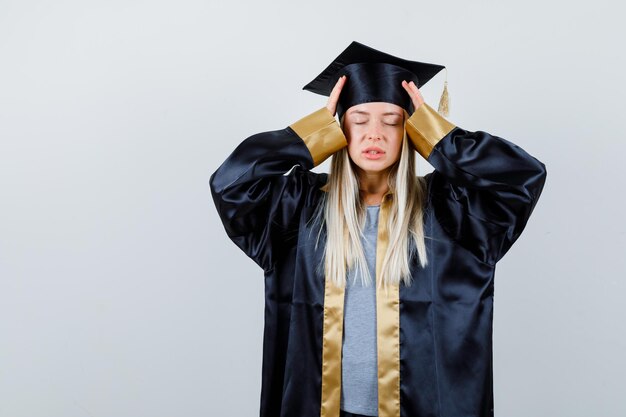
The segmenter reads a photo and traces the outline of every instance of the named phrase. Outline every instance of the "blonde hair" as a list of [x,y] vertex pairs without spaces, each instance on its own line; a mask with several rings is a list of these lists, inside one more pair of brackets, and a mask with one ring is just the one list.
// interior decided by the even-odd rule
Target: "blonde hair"
[[[361,242],[366,210],[366,204],[362,201],[359,190],[359,181],[346,146],[332,155],[329,175],[322,198],[313,217],[314,221],[325,223],[327,234],[326,244],[324,250],[324,261],[318,265],[318,273],[325,277],[339,287],[345,286],[347,271],[354,268],[361,273],[364,285],[369,285],[372,280]],[[378,284],[398,284],[402,282],[407,286],[411,286],[412,278],[409,264],[416,251],[422,268],[427,265],[427,260],[423,219],[426,185],[424,178],[416,175],[416,152],[412,149],[405,128],[401,147],[400,158],[392,167],[387,180],[389,189],[392,194],[390,211],[387,219],[388,241],[388,248],[382,264],[381,278]],[[322,228],[320,226],[316,247],[317,249]],[[342,116],[340,123],[343,130],[345,120]],[[408,120],[408,114],[404,111],[404,121]]]

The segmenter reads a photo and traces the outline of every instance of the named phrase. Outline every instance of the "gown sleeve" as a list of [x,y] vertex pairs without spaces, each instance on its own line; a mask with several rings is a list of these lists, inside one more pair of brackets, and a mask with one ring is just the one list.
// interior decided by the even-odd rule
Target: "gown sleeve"
[[287,241],[294,236],[301,210],[305,202],[307,191],[318,183],[318,175],[309,170],[320,164],[332,154],[348,144],[338,123],[327,108],[323,107],[283,129],[255,134],[242,141],[210,177],[209,184],[212,196],[220,218],[229,238],[252,259],[266,271],[272,269]]
[[493,265],[503,257],[523,231],[542,191],[546,178],[546,166],[514,143],[482,131],[467,131],[452,124],[424,102],[415,111],[407,121],[406,128],[407,134],[416,149],[434,168],[429,184],[429,195],[437,220],[452,239],[467,249],[483,262]]

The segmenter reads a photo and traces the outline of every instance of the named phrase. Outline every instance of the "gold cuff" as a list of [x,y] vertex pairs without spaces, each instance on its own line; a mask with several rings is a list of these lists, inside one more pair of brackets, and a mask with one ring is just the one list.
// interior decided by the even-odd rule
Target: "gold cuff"
[[427,159],[435,145],[456,127],[437,112],[425,103],[422,103],[407,120],[406,127],[407,134],[415,147],[422,157]]
[[315,166],[320,164],[334,153],[347,145],[347,141],[338,123],[327,108],[324,107],[288,126],[304,141],[310,152]]

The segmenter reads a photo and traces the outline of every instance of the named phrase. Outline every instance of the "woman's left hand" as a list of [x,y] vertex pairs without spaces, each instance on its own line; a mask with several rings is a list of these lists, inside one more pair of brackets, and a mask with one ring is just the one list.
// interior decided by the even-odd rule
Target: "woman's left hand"
[[405,89],[411,98],[413,103],[414,109],[415,111],[422,104],[425,102],[418,88],[413,81],[407,82],[403,80],[402,83],[403,88]]

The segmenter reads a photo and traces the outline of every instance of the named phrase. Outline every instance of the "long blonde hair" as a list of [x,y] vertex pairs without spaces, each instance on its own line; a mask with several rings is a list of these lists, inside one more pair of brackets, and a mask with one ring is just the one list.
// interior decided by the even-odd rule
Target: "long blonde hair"
[[[352,268],[360,271],[365,286],[371,284],[372,280],[361,242],[365,218],[366,204],[362,201],[359,190],[359,181],[346,146],[332,155],[328,180],[323,188],[325,192],[313,217],[314,221],[322,221],[326,224],[327,237],[324,252],[324,261],[318,265],[318,274],[324,268],[323,275],[337,286],[345,287],[347,271]],[[405,128],[402,142],[399,160],[393,165],[388,178],[388,185],[392,196],[387,225],[389,243],[383,262],[379,285],[396,284],[402,282],[407,286],[411,286],[412,278],[409,264],[416,251],[422,268],[427,265],[427,261],[423,219],[426,185],[424,178],[416,175],[416,152],[412,149]],[[343,130],[345,120],[342,116],[340,123]],[[404,112],[404,121],[408,119],[408,114]],[[322,226],[318,230],[321,235]],[[319,242],[319,233],[316,246]]]

